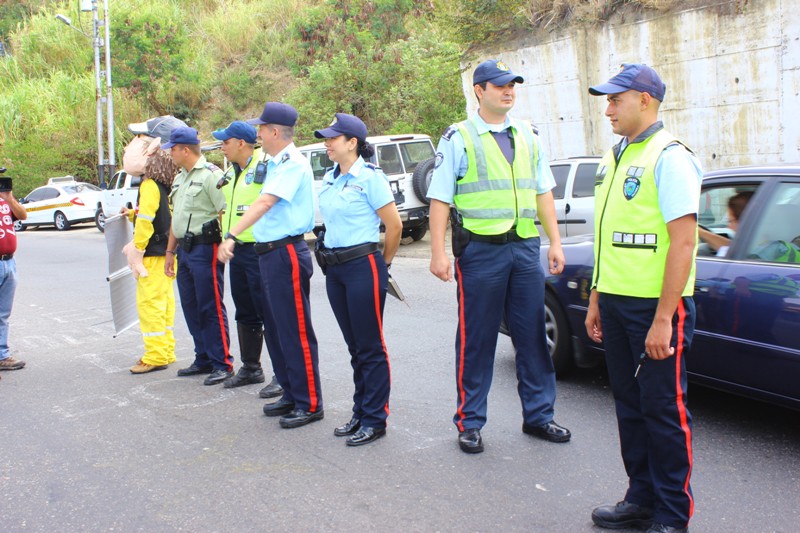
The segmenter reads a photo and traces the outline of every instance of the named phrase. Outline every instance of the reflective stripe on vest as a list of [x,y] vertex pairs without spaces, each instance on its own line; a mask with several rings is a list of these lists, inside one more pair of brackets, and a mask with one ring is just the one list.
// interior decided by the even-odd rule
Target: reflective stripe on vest
[[515,147],[513,164],[510,166],[490,131],[480,135],[471,119],[456,125],[464,140],[468,161],[468,168],[465,176],[457,180],[454,202],[464,221],[465,228],[477,234],[494,235],[507,232],[516,224],[516,232],[523,237],[533,237],[539,235],[535,225],[536,207],[536,186],[535,171],[538,159],[538,146],[528,125],[511,119],[512,134],[515,139],[524,139],[524,144]]
[[[595,204],[595,264],[593,284],[602,293],[645,298],[660,298],[665,272],[667,255],[670,245],[670,238],[658,201],[658,192],[655,182],[655,167],[659,157],[666,147],[679,141],[665,130],[661,129],[643,141],[630,144],[625,148],[617,164],[612,149],[605,155],[598,168],[600,173],[607,172],[597,182]],[[689,296],[693,295],[695,276],[695,262],[693,256],[691,272],[681,295]]]

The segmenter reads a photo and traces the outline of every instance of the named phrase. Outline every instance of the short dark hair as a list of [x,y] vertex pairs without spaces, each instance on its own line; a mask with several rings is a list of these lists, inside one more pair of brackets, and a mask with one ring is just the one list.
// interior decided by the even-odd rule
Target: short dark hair
[[728,199],[728,207],[731,211],[735,219],[739,220],[747,204],[753,195],[755,191],[742,191]]

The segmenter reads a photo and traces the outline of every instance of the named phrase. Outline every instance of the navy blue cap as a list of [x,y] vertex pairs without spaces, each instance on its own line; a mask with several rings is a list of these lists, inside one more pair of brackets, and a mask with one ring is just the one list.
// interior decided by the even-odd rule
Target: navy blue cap
[[343,113],[335,113],[334,120],[328,128],[314,131],[315,138],[328,138],[337,137],[341,135],[348,135],[364,142],[368,134],[367,128],[363,121],[355,116]]
[[242,121],[234,121],[226,128],[215,130],[211,135],[218,140],[225,141],[232,138],[243,140],[245,142],[251,144],[255,144],[257,135],[255,127]]
[[622,64],[620,72],[605,83],[588,88],[591,95],[599,96],[597,95],[618,94],[630,90],[635,90],[639,92],[646,92],[652,97],[663,102],[666,90],[666,86],[654,69],[644,64]]
[[162,149],[166,150],[178,144],[193,145],[199,145],[200,143],[197,130],[191,127],[181,126],[172,130],[168,142],[161,145]]
[[288,126],[295,126],[298,117],[298,113],[295,108],[288,104],[277,102],[269,102],[265,104],[261,117],[247,120],[247,123],[253,125],[270,124]]
[[473,85],[489,81],[494,85],[499,86],[503,86],[513,81],[517,83],[523,83],[524,79],[520,76],[514,74],[506,64],[499,60],[486,60],[478,65],[473,74]]
[[172,130],[177,127],[184,126],[188,126],[185,122],[171,115],[164,115],[166,116],[155,117],[140,123],[132,123],[128,125],[128,130],[135,134],[143,134],[152,137],[157,137],[163,140],[168,139]]

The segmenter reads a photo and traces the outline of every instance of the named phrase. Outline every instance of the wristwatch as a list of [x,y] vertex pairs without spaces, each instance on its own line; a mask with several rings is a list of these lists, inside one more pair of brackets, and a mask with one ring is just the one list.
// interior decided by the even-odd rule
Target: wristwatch
[[226,240],[229,239],[233,240],[236,244],[243,244],[243,241],[242,241],[235,236],[233,235],[229,232],[227,232],[224,237]]

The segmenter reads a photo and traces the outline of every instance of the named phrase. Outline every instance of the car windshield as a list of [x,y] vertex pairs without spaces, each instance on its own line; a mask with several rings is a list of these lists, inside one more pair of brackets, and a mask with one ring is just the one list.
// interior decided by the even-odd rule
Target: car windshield
[[91,191],[102,191],[98,186],[88,183],[77,183],[79,184],[64,186],[63,188],[66,192],[71,193],[79,193]]

